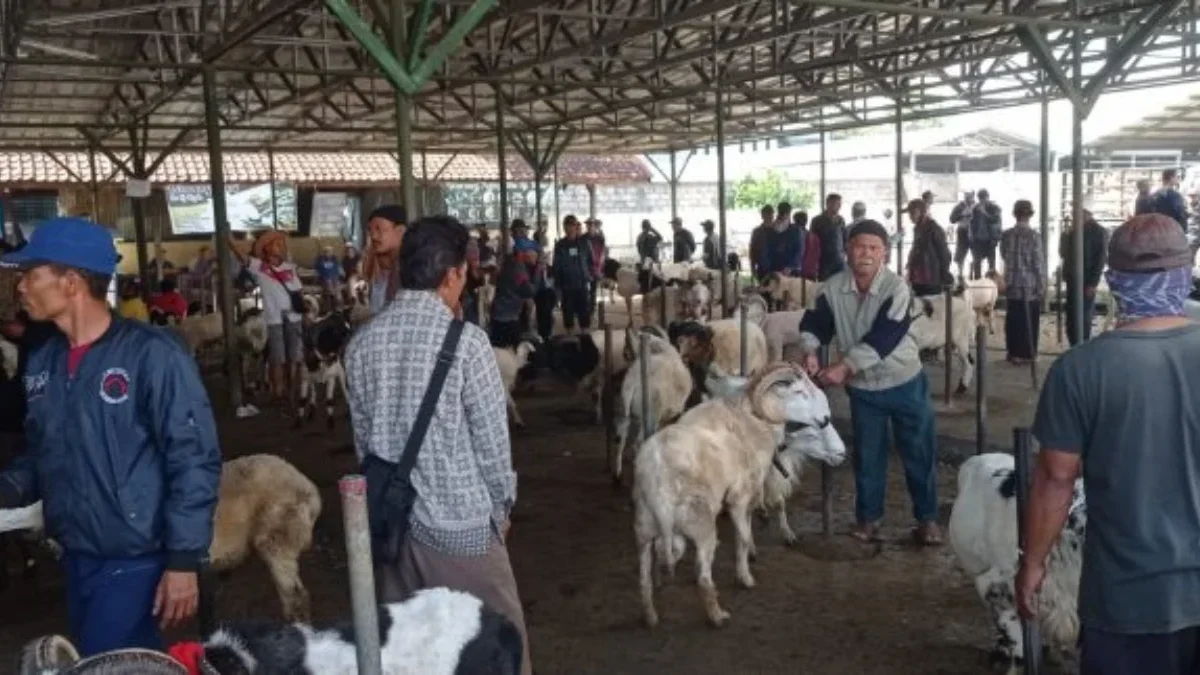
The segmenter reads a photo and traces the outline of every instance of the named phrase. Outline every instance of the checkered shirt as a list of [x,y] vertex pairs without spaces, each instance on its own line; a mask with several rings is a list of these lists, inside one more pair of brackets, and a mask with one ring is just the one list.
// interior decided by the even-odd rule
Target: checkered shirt
[[[488,338],[480,327],[467,323],[410,479],[417,495],[411,518],[411,537],[423,544],[450,555],[484,555],[499,536],[499,531],[516,499],[516,476],[512,468],[506,404],[507,398]],[[357,331],[346,348],[345,366],[354,440],[360,459],[368,452],[388,461],[398,461],[432,375],[436,359],[453,315],[434,292],[400,290],[395,299]]]

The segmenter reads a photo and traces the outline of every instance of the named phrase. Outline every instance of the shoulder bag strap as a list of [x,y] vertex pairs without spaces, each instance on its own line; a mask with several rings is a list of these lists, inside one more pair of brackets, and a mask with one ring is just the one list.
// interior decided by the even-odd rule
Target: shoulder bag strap
[[401,457],[392,476],[392,481],[407,479],[413,468],[427,432],[433,414],[441,394],[450,367],[453,362],[464,324],[463,320],[453,319],[437,356],[437,360],[426,391],[406,443]]

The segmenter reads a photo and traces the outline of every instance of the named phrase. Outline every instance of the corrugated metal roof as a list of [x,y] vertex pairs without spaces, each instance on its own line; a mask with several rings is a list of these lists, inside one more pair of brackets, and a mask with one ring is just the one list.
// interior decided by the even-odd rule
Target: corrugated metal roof
[[[388,153],[274,153],[275,180],[310,185],[354,185],[393,184],[400,180],[396,157]],[[89,154],[78,152],[52,153],[18,152],[0,153],[0,183],[33,185],[90,182]],[[609,184],[648,182],[651,174],[644,161],[636,156],[610,156],[606,157],[563,155],[557,165],[560,182],[575,184]],[[424,175],[432,182],[498,181],[499,165],[494,157],[468,154],[427,154],[422,174],[422,156],[414,156],[414,172],[419,180]],[[163,184],[210,182],[209,159],[206,153],[182,152],[167,156],[151,177],[152,182]],[[264,153],[228,153],[223,156],[224,179],[229,182],[267,182],[270,176],[268,155]],[[513,152],[507,158],[509,180],[533,181],[533,171]],[[97,180],[123,182],[123,176],[114,175],[114,166],[107,157],[97,154],[96,159]]]

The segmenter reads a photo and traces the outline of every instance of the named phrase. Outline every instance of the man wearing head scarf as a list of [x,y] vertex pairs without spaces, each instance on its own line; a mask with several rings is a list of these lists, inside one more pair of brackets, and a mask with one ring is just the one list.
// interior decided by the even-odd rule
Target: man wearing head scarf
[[[889,422],[903,463],[916,524],[914,536],[921,545],[940,545],[942,536],[937,525],[936,442],[935,420],[929,399],[929,381],[921,366],[916,343],[909,332],[912,295],[904,278],[884,265],[889,236],[881,224],[865,219],[849,232],[849,267],[826,279],[814,309],[805,313],[799,327],[805,353],[803,364],[806,370],[826,386],[847,385],[856,448],[852,456],[856,491],[856,525],[850,534],[864,541],[876,540],[884,509],[890,439]],[[817,355],[820,346],[836,342],[840,360],[821,369]]]
[[397,262],[407,219],[404,207],[396,205],[383,205],[371,212],[367,219],[368,227],[369,247],[363,259],[363,277],[367,284],[369,297],[369,307],[372,315],[378,313],[394,296],[399,287],[399,271]]
[[[1172,218],[1157,213],[1135,216],[1114,231],[1108,249],[1109,268],[1106,277],[1118,308],[1117,328],[1069,350],[1049,369],[1038,404],[1033,430],[1039,444],[1027,517],[1028,538],[1016,582],[1018,610],[1029,619],[1037,613],[1037,595],[1046,575],[1046,559],[1064,527],[1084,542],[1078,597],[1082,675],[1182,675],[1200,672],[1200,477],[1200,383],[1194,373],[1200,358],[1200,326],[1184,317],[1184,302],[1191,288],[1192,255],[1183,232]],[[1082,477],[1086,490],[1086,522],[1071,512],[1076,478]]]
[[264,233],[255,241],[249,255],[243,254],[230,240],[230,249],[253,277],[260,289],[263,305],[263,318],[268,330],[267,350],[273,391],[276,398],[285,398],[297,391],[301,364],[304,360],[302,318],[303,307],[300,298],[302,284],[295,266],[287,260],[287,235],[284,231],[272,230]]

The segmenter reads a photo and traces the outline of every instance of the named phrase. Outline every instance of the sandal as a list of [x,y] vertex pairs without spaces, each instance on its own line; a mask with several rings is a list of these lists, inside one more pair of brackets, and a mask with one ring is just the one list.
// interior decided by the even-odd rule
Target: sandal
[[849,535],[853,538],[866,543],[876,542],[880,540],[879,536],[877,524],[867,523],[869,524],[857,524],[850,530]]
[[919,545],[929,547],[940,546],[943,542],[942,534],[938,525],[934,522],[927,522],[917,525],[913,530],[913,534],[914,538]]

